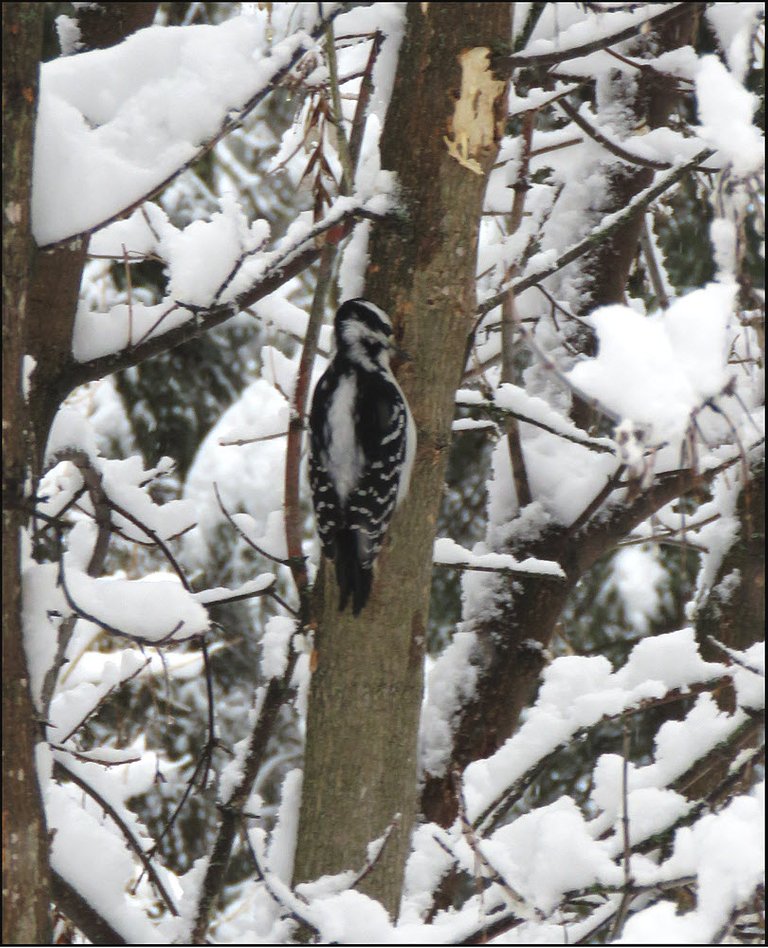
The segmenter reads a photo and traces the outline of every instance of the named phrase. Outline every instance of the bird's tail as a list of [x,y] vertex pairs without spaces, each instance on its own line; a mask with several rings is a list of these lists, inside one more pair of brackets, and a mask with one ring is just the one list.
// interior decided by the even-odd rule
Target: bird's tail
[[337,533],[335,540],[335,561],[336,577],[340,592],[339,603],[339,612],[344,610],[351,595],[353,615],[357,616],[368,601],[372,583],[372,567],[364,565],[364,559],[361,555],[358,532],[353,530],[342,530]]

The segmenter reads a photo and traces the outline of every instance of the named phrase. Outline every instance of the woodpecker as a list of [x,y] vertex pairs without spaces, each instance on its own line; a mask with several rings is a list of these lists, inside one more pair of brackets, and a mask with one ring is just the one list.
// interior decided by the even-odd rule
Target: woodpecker
[[340,594],[338,610],[343,611],[351,597],[353,615],[358,616],[370,596],[374,562],[380,551],[394,510],[407,495],[416,446],[416,431],[408,404],[390,368],[390,354],[393,347],[392,323],[386,313],[372,302],[358,298],[345,301],[337,311],[334,322],[335,354],[314,390],[309,420],[310,434],[309,477],[318,532],[324,554],[334,562]]

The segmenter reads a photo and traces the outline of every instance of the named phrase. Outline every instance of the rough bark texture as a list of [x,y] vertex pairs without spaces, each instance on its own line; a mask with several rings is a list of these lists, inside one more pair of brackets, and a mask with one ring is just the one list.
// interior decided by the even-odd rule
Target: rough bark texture
[[31,159],[37,97],[38,67],[42,43],[42,4],[7,3],[3,7],[3,383],[3,600],[2,658],[3,662],[3,823],[3,944],[50,944],[49,889],[46,830],[35,767],[35,746],[40,736],[31,697],[21,627],[20,529],[24,521],[23,496],[27,466],[28,427],[22,388],[23,333],[28,313],[30,269],[33,250],[30,230]]
[[402,886],[403,869],[417,806],[416,748],[431,570],[431,555],[454,408],[453,403],[476,305],[474,284],[478,228],[487,173],[496,156],[505,96],[505,83],[494,76],[490,61],[491,49],[510,35],[509,4],[465,3],[411,4],[407,8],[407,28],[382,142],[382,167],[398,172],[403,212],[397,222],[378,226],[372,234],[366,296],[392,314],[399,341],[413,357],[398,372],[417,424],[419,442],[410,495],[396,516],[378,564],[371,601],[358,618],[336,612],[338,595],[331,569],[324,569],[317,584],[317,665],[310,690],[304,787],[295,875],[297,882],[365,864],[367,843],[383,834],[397,813],[400,818],[378,863],[360,886],[396,915]]

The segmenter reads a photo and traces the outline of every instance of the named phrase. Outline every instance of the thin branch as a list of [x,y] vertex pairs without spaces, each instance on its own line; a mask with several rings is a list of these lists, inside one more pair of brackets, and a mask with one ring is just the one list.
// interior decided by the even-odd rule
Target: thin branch
[[277,580],[274,575],[269,585],[254,591],[239,593],[234,593],[215,599],[200,602],[206,609],[212,607],[244,601],[265,596],[271,596],[275,584]]
[[342,168],[341,193],[349,194],[353,184],[353,169],[349,146],[343,124],[343,115],[340,95],[338,69],[333,26],[332,22],[328,22],[325,27],[325,47],[332,106],[332,118],[336,131],[336,138],[337,152]]
[[510,288],[517,295],[556,273],[612,236],[638,210],[646,207],[714,153],[710,149],[704,149],[688,161],[676,167],[665,175],[655,184],[640,192],[621,210],[607,216],[595,230],[562,253],[554,263],[512,282],[510,286],[504,288],[481,303],[477,311],[479,316],[483,316],[501,304]]
[[513,576],[520,576],[530,580],[538,577],[543,580],[565,582],[565,576],[547,572],[538,572],[534,570],[517,568],[512,566],[487,566],[479,564],[475,564],[465,561],[453,562],[449,563],[436,561],[432,564],[437,567],[468,571],[494,573]]
[[[524,115],[521,133],[522,148],[517,179],[514,188],[514,195],[509,224],[509,233],[514,235],[519,229],[523,218],[526,195],[530,186],[528,180],[530,161],[531,144],[537,112],[531,110]],[[513,416],[508,416],[505,424],[509,457],[518,506],[522,508],[528,506],[533,498],[528,478],[518,422]],[[515,294],[510,290],[502,304],[501,331],[501,348],[502,360],[501,383],[515,383],[515,331],[520,320],[515,311]],[[505,276],[507,281],[518,270],[514,263]],[[543,10],[543,4],[534,4],[537,11],[534,23]]]
[[668,162],[646,158],[629,151],[620,144],[610,139],[603,133],[584,118],[565,98],[558,100],[558,107],[580,128],[592,139],[618,158],[631,164],[656,170],[668,170],[674,166]]
[[[59,738],[60,743],[64,744],[73,737],[76,732],[85,725],[88,721],[118,689],[140,675],[147,667],[151,662],[151,658],[146,658],[143,664],[138,667],[129,675],[110,687],[106,693],[102,696],[94,706],[89,709],[86,713],[63,737]],[[70,663],[68,671],[73,667]]]
[[154,529],[148,526],[108,496],[107,500],[110,508],[143,532],[162,552],[178,577],[183,587],[187,592],[191,592],[191,586],[180,565],[165,542]]
[[200,944],[204,942],[212,907],[223,887],[237,831],[242,819],[243,811],[251,792],[256,777],[263,763],[268,742],[273,732],[279,712],[291,691],[291,682],[299,654],[292,650],[282,678],[271,678],[262,697],[257,719],[252,729],[240,776],[229,798],[219,806],[220,818],[218,830],[200,891],[191,937],[191,944]]
[[246,843],[246,847],[253,863],[257,879],[264,885],[266,891],[276,904],[280,906],[288,915],[309,933],[314,933],[318,938],[322,935],[315,923],[311,922],[302,911],[297,908],[296,902],[307,905],[306,899],[296,893],[290,892],[295,901],[290,902],[278,893],[270,873],[261,865],[257,854],[248,834],[247,827],[241,826],[242,834]]
[[213,487],[220,510],[232,527],[247,544],[256,552],[271,561],[277,564],[286,566],[290,565],[290,560],[277,557],[265,550],[248,537],[241,528],[237,525],[232,516],[226,508],[221,497],[217,483],[213,481]]
[[508,811],[525,793],[541,773],[550,772],[558,756],[565,750],[578,744],[599,727],[622,720],[627,716],[640,714],[650,709],[690,699],[694,695],[705,692],[713,692],[732,684],[732,676],[727,673],[706,681],[692,684],[683,688],[672,689],[660,697],[641,700],[635,705],[613,714],[606,714],[592,724],[576,729],[549,752],[538,760],[499,794],[472,823],[477,832],[486,835],[500,822]]
[[51,895],[56,907],[95,945],[123,946],[128,944],[125,938],[114,929],[106,920],[77,890],[55,870],[51,870]]
[[491,879],[498,884],[505,894],[513,910],[519,917],[527,919],[542,918],[541,914],[537,909],[529,907],[525,900],[507,881],[502,874],[491,862],[483,851],[472,824],[467,817],[462,782],[460,774],[457,770],[453,772],[454,790],[458,803],[458,811],[462,834],[480,866],[486,871]]
[[332,214],[310,230],[296,246],[288,248],[268,266],[259,282],[230,302],[206,309],[181,303],[173,304],[189,310],[192,315],[187,321],[157,336],[151,335],[128,350],[123,350],[85,362],[71,362],[63,368],[58,378],[52,379],[50,385],[63,399],[73,388],[123,369],[130,368],[147,359],[165,352],[206,333],[269,295],[317,261],[322,252],[317,244],[320,237],[330,231],[336,236],[341,228],[340,239],[345,235],[353,220],[376,217],[364,209],[356,207],[339,214]]
[[309,579],[302,545],[304,517],[300,501],[300,468],[304,425],[303,420],[307,410],[311,372],[325,309],[325,304],[337,251],[337,246],[329,243],[323,247],[314,295],[291,403],[289,427],[287,440],[284,495],[286,542],[289,563],[298,594],[305,622],[309,620]]
[[647,213],[644,218],[640,234],[640,243],[647,269],[651,285],[659,307],[664,310],[669,309],[670,301],[657,257],[653,242],[650,222]]
[[184,625],[184,621],[180,620],[167,634],[155,640],[145,638],[141,636],[126,632],[87,612],[75,602],[67,586],[64,567],[64,557],[62,556],[59,561],[58,580],[68,605],[78,617],[91,622],[100,628],[118,637],[125,638],[138,644],[156,646],[168,643],[173,637]]
[[520,53],[506,57],[502,60],[511,68],[549,66],[585,56],[631,38],[652,28],[656,29],[679,17],[692,7],[701,8],[706,4],[683,2],[675,4],[653,16],[644,18],[633,25],[610,35],[582,45],[540,54],[530,54]]
[[626,469],[625,464],[619,464],[615,471],[610,475],[603,487],[570,526],[567,531],[571,537],[575,536],[579,531],[592,517],[596,511],[600,508],[610,495],[614,491],[623,486],[621,479]]
[[615,447],[600,440],[591,438],[585,434],[583,437],[559,430],[539,420],[491,402],[476,403],[457,400],[456,404],[461,407],[478,410],[489,415],[492,419],[498,416],[503,417],[507,415],[571,442],[600,453],[615,454]]
[[710,642],[721,651],[734,663],[740,667],[754,674],[764,678],[766,673],[762,670],[748,663],[744,658],[742,653],[724,644],[712,635],[706,636]]
[[354,889],[365,879],[371,874],[381,860],[385,849],[393,833],[400,826],[400,814],[396,814],[388,825],[378,847],[375,852],[372,858],[369,858],[366,863],[349,886],[350,889]]
[[121,816],[107,800],[86,781],[59,760],[55,762],[56,769],[63,771],[64,775],[94,800],[103,811],[113,821],[120,831],[129,847],[141,862],[153,886],[168,910],[173,916],[178,917],[179,912],[158,874],[150,858]]

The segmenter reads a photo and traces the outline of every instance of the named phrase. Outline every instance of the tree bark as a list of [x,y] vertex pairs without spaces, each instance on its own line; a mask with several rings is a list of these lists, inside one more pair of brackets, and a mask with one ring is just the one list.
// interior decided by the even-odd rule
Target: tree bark
[[394,520],[377,566],[371,602],[357,619],[337,611],[338,594],[331,568],[324,568],[316,585],[317,663],[310,690],[304,787],[295,874],[296,883],[365,864],[367,843],[381,836],[398,817],[382,855],[360,887],[381,901],[393,916],[397,913],[410,837],[417,809],[416,749],[433,545],[457,389],[476,307],[475,282],[477,239],[487,174],[494,160],[503,125],[506,85],[494,72],[490,50],[510,36],[510,4],[477,3],[407,4],[407,27],[381,145],[383,168],[397,172],[403,211],[395,223],[377,225],[372,233],[366,296],[392,314],[398,340],[413,357],[399,369],[399,376],[417,424],[419,443],[409,496]]
[[22,384],[25,324],[27,320],[33,244],[30,232],[31,167],[38,84],[38,68],[42,46],[43,4],[8,3],[3,5],[3,271],[3,551],[2,648],[3,670],[3,777],[3,944],[49,944],[50,940],[48,844],[35,764],[35,747],[41,736],[32,700],[21,626],[21,564],[20,533],[25,517],[23,506],[28,465],[29,426]]

